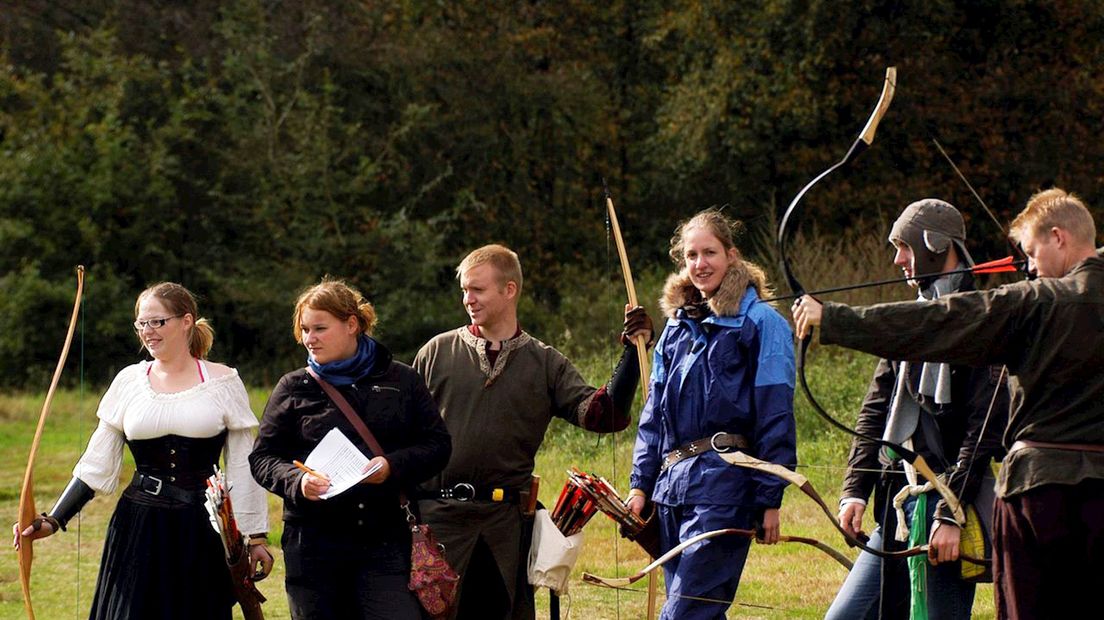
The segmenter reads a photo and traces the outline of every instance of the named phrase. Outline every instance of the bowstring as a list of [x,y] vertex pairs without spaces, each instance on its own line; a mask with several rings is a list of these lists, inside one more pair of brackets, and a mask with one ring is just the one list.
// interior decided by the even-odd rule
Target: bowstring
[[[788,611],[788,610],[766,605],[736,601],[735,599],[729,600],[681,594],[669,594],[665,590],[662,592],[658,592],[659,595],[668,598],[691,600],[702,602],[721,604],[728,606],[735,605],[757,609],[761,609],[777,611]],[[597,587],[609,588],[617,591],[629,592],[640,595],[648,595],[647,590],[640,589],[622,586],[603,585]]]
[[[985,212],[997,226],[1015,254],[1022,258],[1026,258],[1021,248],[1013,242],[1005,227],[981,197],[977,191],[929,129],[929,136],[939,152],[966,186]],[[980,445],[984,438],[999,394],[1002,389],[1007,390],[1008,366],[1002,365],[988,409],[981,428],[971,451],[965,474],[962,479],[960,492],[965,490],[970,478]],[[1023,268],[1027,269],[1026,263]]]
[[[1007,365],[1003,365],[1001,369],[987,412],[980,430],[972,448],[969,460],[967,464],[965,474],[962,479],[960,492],[965,490],[968,484],[981,442],[984,440],[1000,391],[1008,389],[1006,383],[1008,371]],[[984,481],[984,472],[981,477]]]
[[[612,238],[612,225],[608,209],[602,209],[605,213],[606,245],[606,261],[605,272],[608,276],[612,269],[612,254],[611,250]],[[611,476],[614,481],[619,480],[617,469],[617,433],[611,433],[610,443],[611,447]],[[615,560],[615,575],[620,577],[619,538],[616,526],[612,530],[613,545]],[[615,617],[620,620],[620,592],[615,592]],[[612,375],[615,368],[615,363],[612,353],[608,353],[609,371]],[[607,291],[609,292],[612,278],[607,277]],[[598,435],[598,442],[602,436]],[[614,415],[611,408],[611,415]],[[612,293],[608,296],[612,298]]]
[[819,469],[831,471],[857,471],[867,473],[884,473],[904,475],[904,471],[889,471],[882,469],[876,469],[868,467],[849,467],[844,464],[833,464],[811,463],[777,463],[784,467],[790,469],[798,468],[811,469]]
[[[86,315],[87,307],[86,303],[82,303],[80,309],[79,378],[77,420],[77,453],[80,454],[84,444],[83,438],[84,434],[85,384],[85,345]],[[80,618],[81,594],[81,572],[82,512],[78,512],[76,516],[77,520],[77,533],[76,598],[74,610],[74,618]],[[87,300],[87,289],[84,293],[85,298],[82,302]]]

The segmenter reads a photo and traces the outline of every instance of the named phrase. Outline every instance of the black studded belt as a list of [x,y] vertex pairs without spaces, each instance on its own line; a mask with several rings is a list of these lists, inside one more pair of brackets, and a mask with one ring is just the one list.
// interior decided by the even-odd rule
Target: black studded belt
[[718,432],[710,437],[699,439],[682,445],[665,455],[661,468],[662,471],[685,459],[697,456],[705,452],[715,452],[724,453],[734,449],[747,450],[750,444],[744,436],[732,433]]
[[451,500],[464,502],[471,501],[481,501],[500,502],[516,504],[520,502],[523,493],[515,489],[495,488],[478,486],[468,483],[459,483],[448,487],[444,487],[437,491],[421,492],[417,495],[421,499]]
[[198,504],[204,501],[204,491],[190,491],[172,483],[167,479],[142,473],[136,471],[129,486],[138,491],[149,495],[169,498],[185,504]]

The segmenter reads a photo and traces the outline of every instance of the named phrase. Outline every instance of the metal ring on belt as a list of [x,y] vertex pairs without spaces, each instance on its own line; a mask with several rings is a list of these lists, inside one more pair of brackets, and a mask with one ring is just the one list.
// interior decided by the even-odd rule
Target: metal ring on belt
[[475,496],[475,487],[469,483],[458,483],[450,488],[442,488],[439,493],[439,499],[452,499],[458,501],[465,502],[473,500]]
[[732,448],[731,446],[727,446],[722,449],[721,447],[717,446],[716,441],[719,437],[725,436],[727,434],[723,432],[718,432],[711,436],[709,442],[712,449],[716,452],[721,453],[725,453]]
[[497,487],[493,488],[478,488],[470,483],[458,483],[450,487],[444,487],[438,491],[421,494],[421,498],[443,500],[451,500],[464,502],[475,501],[482,501],[514,503],[519,503],[521,496],[521,492],[514,490]]

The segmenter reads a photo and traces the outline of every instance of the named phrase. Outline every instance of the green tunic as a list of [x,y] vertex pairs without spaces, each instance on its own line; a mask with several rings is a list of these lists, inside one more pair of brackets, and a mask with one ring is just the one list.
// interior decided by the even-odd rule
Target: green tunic
[[[528,489],[536,455],[553,416],[581,426],[597,388],[588,385],[569,360],[553,348],[524,333],[504,342],[492,368],[486,352],[488,341],[472,334],[466,326],[434,337],[417,354],[413,366],[424,377],[452,437],[453,449],[450,461],[442,473],[422,486],[423,491],[432,491],[466,482],[478,488]],[[516,504],[424,500],[420,502],[422,514],[446,549],[449,562],[464,575],[476,543],[482,537],[494,556],[513,606],[518,586],[518,575],[528,551],[528,528]]]

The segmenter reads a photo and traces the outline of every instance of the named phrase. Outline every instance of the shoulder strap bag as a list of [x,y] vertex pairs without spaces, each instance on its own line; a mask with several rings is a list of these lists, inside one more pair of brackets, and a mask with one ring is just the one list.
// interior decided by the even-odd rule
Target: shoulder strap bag
[[[448,617],[456,605],[459,576],[446,560],[444,546],[437,542],[428,525],[420,524],[410,508],[409,500],[400,488],[400,506],[405,512],[412,537],[411,570],[408,588],[414,592],[425,611],[434,619]],[[339,391],[308,367],[307,371],[343,413],[375,455],[381,456],[385,453],[382,447],[360,417],[354,411],[351,405]]]

